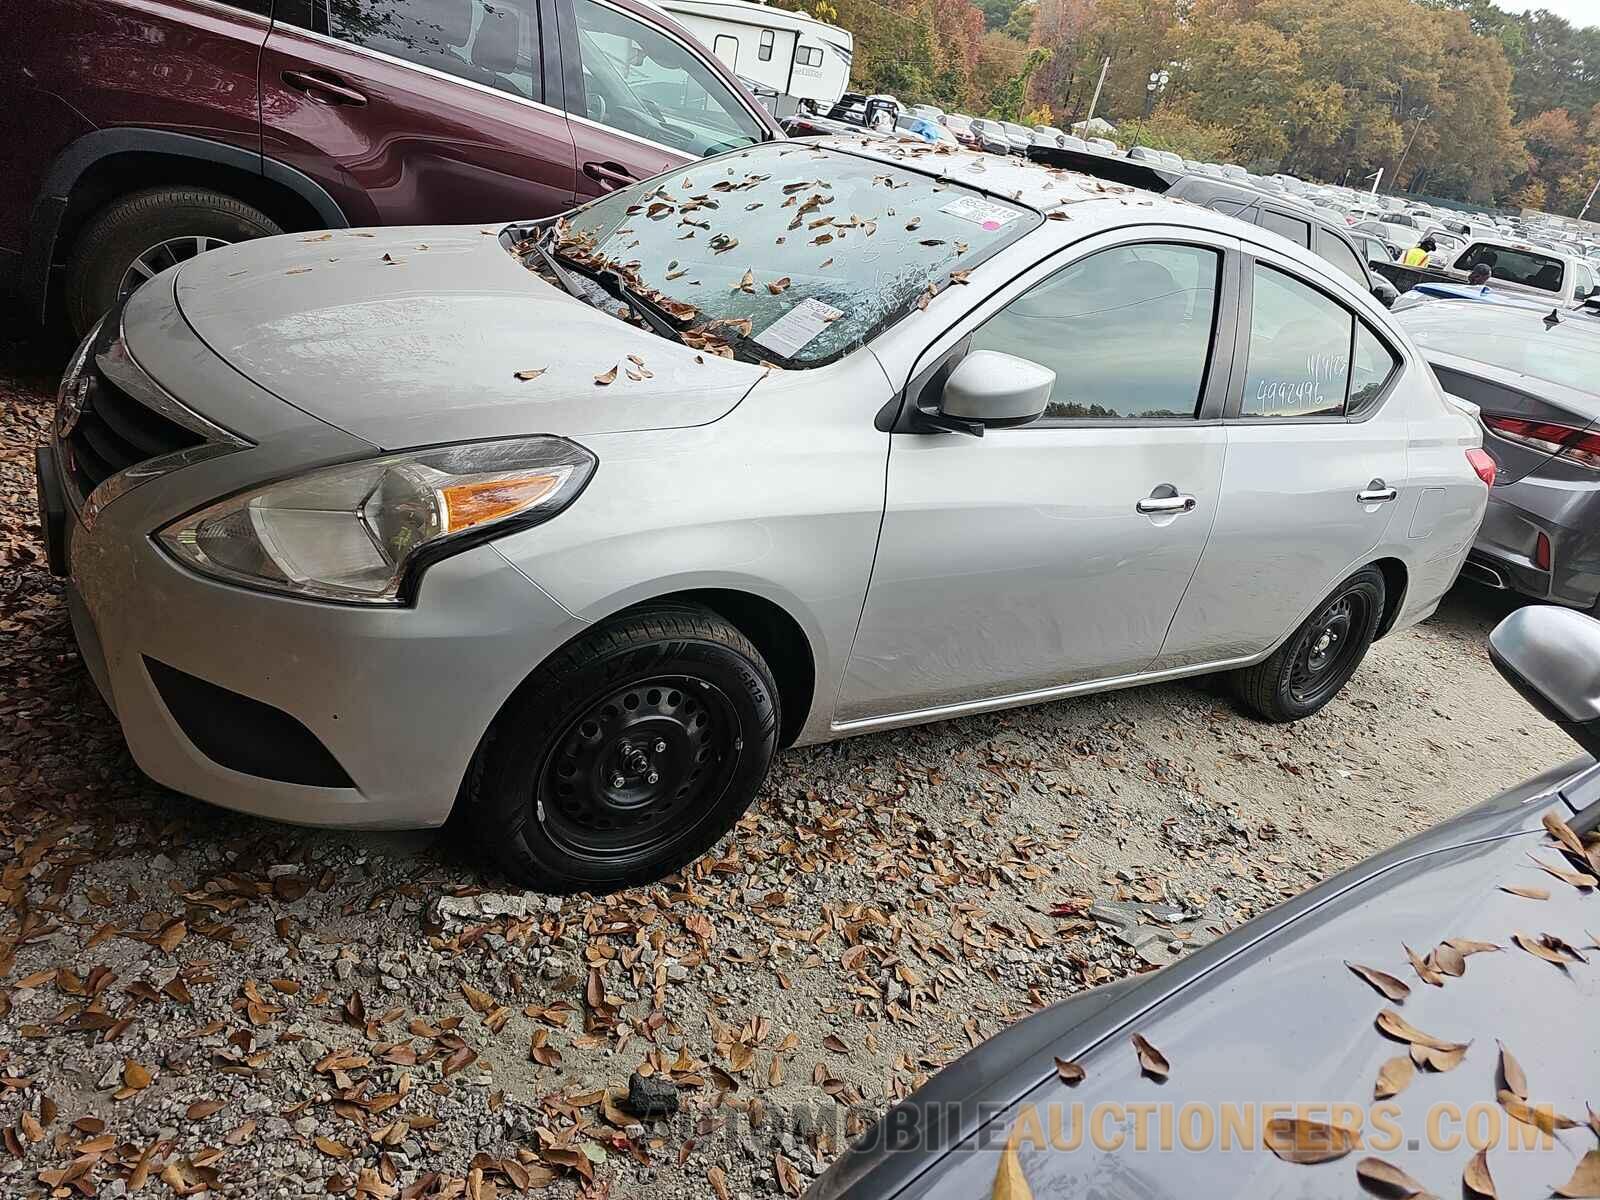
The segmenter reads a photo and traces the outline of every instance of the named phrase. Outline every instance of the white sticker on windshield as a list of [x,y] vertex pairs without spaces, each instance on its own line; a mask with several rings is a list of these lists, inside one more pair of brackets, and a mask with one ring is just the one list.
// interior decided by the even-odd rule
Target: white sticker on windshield
[[996,204],[977,196],[967,195],[951,201],[942,207],[942,212],[981,226],[987,230],[998,230],[1021,215],[1017,210]]
[[831,323],[843,316],[843,312],[813,298],[808,297],[756,335],[753,340],[782,357],[791,359]]

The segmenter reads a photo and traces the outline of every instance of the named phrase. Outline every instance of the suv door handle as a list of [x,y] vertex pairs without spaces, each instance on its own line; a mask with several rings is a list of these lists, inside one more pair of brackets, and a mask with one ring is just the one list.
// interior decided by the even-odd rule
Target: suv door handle
[[1395,500],[1398,495],[1398,490],[1392,487],[1386,486],[1382,479],[1373,479],[1365,489],[1357,492],[1356,496],[1357,502],[1364,505],[1373,504],[1381,504]]
[[333,105],[344,104],[361,107],[368,102],[364,94],[339,82],[328,80],[306,72],[290,70],[282,73],[281,78],[288,86],[307,93],[309,98],[315,102]]
[[1136,505],[1136,511],[1145,514],[1178,514],[1191,512],[1198,506],[1195,496],[1182,494],[1160,496],[1152,496],[1139,500]]
[[583,172],[592,179],[604,185],[614,188],[630,185],[636,181],[634,177],[625,167],[613,162],[590,161],[583,164]]

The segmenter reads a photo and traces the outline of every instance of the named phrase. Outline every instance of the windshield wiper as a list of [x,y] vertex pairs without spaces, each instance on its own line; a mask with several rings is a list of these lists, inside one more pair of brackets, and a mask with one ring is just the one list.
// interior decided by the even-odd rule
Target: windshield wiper
[[586,293],[572,276],[576,272],[591,280],[609,295],[623,303],[658,335],[686,344],[679,325],[659,307],[633,290],[613,268],[598,269],[574,262],[570,267],[545,245],[545,239],[541,238],[533,244],[542,261],[568,292],[577,298],[587,301]]

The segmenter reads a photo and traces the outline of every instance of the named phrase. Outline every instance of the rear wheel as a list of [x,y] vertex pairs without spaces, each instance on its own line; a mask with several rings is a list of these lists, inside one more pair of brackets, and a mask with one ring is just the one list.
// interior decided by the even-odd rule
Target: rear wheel
[[1341,582],[1281,648],[1263,662],[1232,674],[1233,689],[1246,706],[1263,719],[1274,722],[1295,721],[1319,711],[1338,693],[1360,665],[1374,637],[1384,609],[1386,584],[1380,570],[1368,565]]
[[282,232],[279,226],[254,207],[208,188],[164,187],[135,192],[111,202],[91,219],[77,237],[67,263],[64,295],[68,319],[80,337],[103,313],[153,275],[208,250],[241,241]]
[[685,607],[642,611],[596,629],[548,661],[519,689],[490,731],[469,779],[469,813],[486,850],[519,881],[551,892],[608,891],[655,880],[700,856],[737,821],[754,798],[775,753],[778,727],[777,687],[758,651],[737,629],[705,609]]

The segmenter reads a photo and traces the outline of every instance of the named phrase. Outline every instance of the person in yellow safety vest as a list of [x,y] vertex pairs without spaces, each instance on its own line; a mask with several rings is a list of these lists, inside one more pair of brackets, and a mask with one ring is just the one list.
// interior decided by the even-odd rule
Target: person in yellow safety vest
[[1406,250],[1401,260],[1401,265],[1407,267],[1418,268],[1427,267],[1431,255],[1437,248],[1435,241],[1430,237],[1424,237],[1418,244]]

